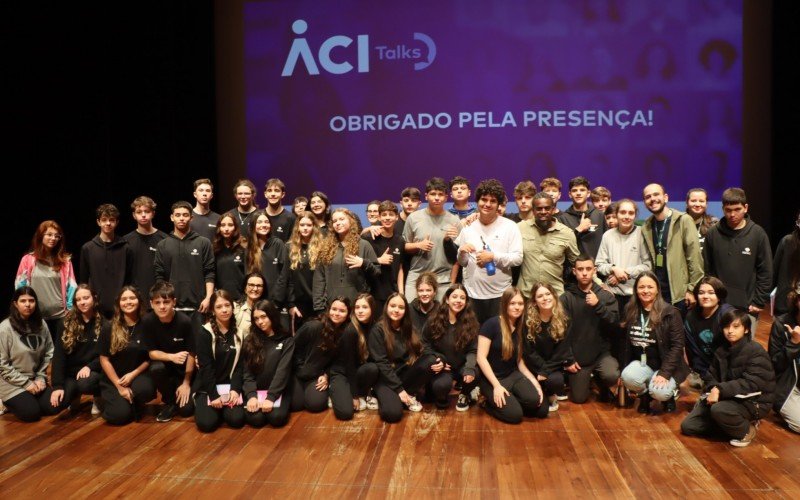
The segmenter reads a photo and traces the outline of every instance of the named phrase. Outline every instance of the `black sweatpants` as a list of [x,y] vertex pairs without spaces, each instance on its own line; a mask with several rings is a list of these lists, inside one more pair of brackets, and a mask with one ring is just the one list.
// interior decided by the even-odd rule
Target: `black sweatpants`
[[[153,361],[150,365],[148,372],[152,378],[156,388],[161,396],[162,403],[166,405],[177,405],[177,401],[176,390],[183,382],[185,374],[184,367],[171,363],[166,363],[158,361]],[[178,414],[182,417],[187,418],[192,416],[195,412],[193,398],[190,397],[186,404],[182,407],[178,407]]]
[[[100,393],[100,383],[102,376],[100,373],[91,371],[89,377],[78,379],[71,377],[65,378],[63,387],[64,393],[62,400],[58,407],[54,407],[50,404],[51,410],[51,414],[57,413],[69,406],[72,401],[84,394],[89,394],[97,397]],[[48,387],[44,392],[49,403],[49,401],[53,391],[53,387]]]
[[444,407],[449,404],[449,395],[452,388],[454,380],[462,381],[461,386],[461,394],[469,395],[473,388],[478,385],[478,376],[477,374],[471,383],[467,384],[463,382],[464,372],[462,367],[455,372],[443,370],[436,374],[432,374],[429,385],[433,399],[437,406]]
[[50,396],[48,391],[46,390],[34,395],[26,391],[2,402],[10,412],[23,422],[34,422],[40,420],[42,416],[52,415],[58,412],[58,409],[54,410],[49,401]]
[[764,417],[769,411],[769,407],[759,405],[757,409],[755,404],[750,402],[741,402],[734,400],[728,400],[720,401],[710,406],[703,400],[699,400],[693,409],[681,424],[681,430],[683,434],[693,436],[713,434],[720,431],[729,438],[740,439],[744,437],[749,429],[750,423]]
[[327,408],[328,390],[320,391],[316,389],[317,378],[307,381],[302,381],[292,375],[288,388],[291,395],[291,412],[306,410],[312,413],[318,413],[323,411]]
[[243,405],[237,405],[233,407],[225,406],[221,409],[214,408],[208,404],[209,400],[209,396],[204,392],[199,392],[194,395],[195,417],[195,422],[198,429],[202,432],[208,433],[214,431],[220,426],[223,421],[229,426],[237,429],[243,427],[245,423],[245,411]]
[[[435,361],[435,357],[431,355],[421,357],[411,366],[403,365],[397,369],[397,373],[402,383],[402,388],[410,395],[415,395],[429,381],[432,374],[430,367]],[[403,405],[398,392],[391,388],[379,377],[374,387],[374,391],[379,403],[379,414],[383,421],[390,423],[398,422],[402,418],[403,410]]]
[[334,413],[337,419],[342,420],[348,420],[352,419],[354,414],[353,399],[366,396],[371,388],[375,385],[379,377],[379,369],[375,363],[368,362],[360,366],[356,373],[356,387],[351,387],[347,377],[343,374],[336,372],[330,373],[329,387],[328,392],[331,399]]
[[287,393],[283,393],[281,400],[281,405],[278,407],[273,406],[272,411],[266,413],[262,411],[252,412],[245,410],[244,418],[246,423],[251,426],[257,428],[261,428],[268,424],[273,427],[277,428],[285,426],[288,422],[291,408],[290,397]]
[[494,391],[493,387],[486,378],[482,378],[479,383],[482,393],[486,399],[486,411],[495,418],[507,423],[517,424],[522,422],[524,416],[540,418],[547,418],[549,411],[549,407],[543,397],[540,405],[540,394],[532,383],[520,371],[516,370],[510,375],[498,381],[511,394],[506,399],[506,404],[501,408],[496,406],[494,400]]
[[120,395],[116,387],[109,381],[105,379],[100,381],[101,396],[103,399],[103,405],[102,416],[109,424],[116,425],[124,425],[129,423],[138,418],[138,416],[146,403],[154,399],[156,395],[155,386],[150,376],[145,372],[136,377],[131,383],[130,387],[133,392],[133,405]]
[[558,370],[551,373],[546,374],[547,378],[539,381],[545,396],[557,395],[565,393],[565,374],[563,370]]
[[472,307],[477,317],[479,324],[482,324],[491,317],[498,316],[500,311],[500,297],[488,299],[481,299],[471,298]]
[[620,376],[619,363],[610,353],[604,353],[594,364],[586,366],[584,364],[577,373],[568,373],[568,377],[570,388],[570,392],[569,396],[571,402],[581,404],[587,401],[591,392],[591,381],[593,373],[599,386],[601,385],[605,388],[609,388],[616,385]]

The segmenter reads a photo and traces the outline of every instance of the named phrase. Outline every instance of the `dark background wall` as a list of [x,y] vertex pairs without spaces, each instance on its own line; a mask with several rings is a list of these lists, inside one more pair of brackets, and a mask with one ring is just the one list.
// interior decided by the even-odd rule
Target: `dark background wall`
[[[123,213],[119,231],[122,235],[135,228],[128,206],[135,196],[146,193],[159,203],[156,226],[169,231],[169,204],[179,199],[191,200],[192,180],[205,176],[217,181],[214,57],[214,6],[211,0],[194,1],[125,4],[132,10],[121,13],[119,4],[94,6],[78,4],[45,8],[2,6],[0,11],[3,63],[3,168],[0,187],[6,215],[6,234],[0,247],[0,311],[8,303],[19,258],[27,250],[36,224],[51,217],[64,226],[69,250],[77,255],[81,245],[96,233],[94,209],[100,202],[115,202]],[[800,200],[788,176],[796,177],[800,130],[800,104],[796,49],[800,44],[800,4],[792,1],[776,1],[773,8],[772,107],[772,197],[757,202],[771,204],[772,220],[759,222],[767,227],[774,245],[791,228]],[[216,210],[229,208],[231,197],[223,192],[224,205],[213,204]]]

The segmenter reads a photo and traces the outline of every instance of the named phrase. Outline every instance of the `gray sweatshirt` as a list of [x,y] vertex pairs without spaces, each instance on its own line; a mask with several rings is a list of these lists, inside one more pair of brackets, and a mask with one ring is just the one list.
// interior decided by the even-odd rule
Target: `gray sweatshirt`
[[603,235],[596,259],[597,270],[600,275],[608,276],[612,273],[611,269],[615,266],[623,269],[629,276],[628,281],[609,287],[615,295],[625,295],[629,296],[633,294],[633,285],[636,278],[644,272],[652,269],[652,263],[642,238],[642,231],[638,226],[634,226],[633,230],[626,235],[621,234],[616,228],[606,231]]
[[9,319],[5,319],[0,325],[0,400],[6,401],[25,391],[29,384],[36,379],[46,380],[46,369],[53,356],[54,346],[47,326],[43,320],[41,330],[35,334],[20,334],[12,328]]

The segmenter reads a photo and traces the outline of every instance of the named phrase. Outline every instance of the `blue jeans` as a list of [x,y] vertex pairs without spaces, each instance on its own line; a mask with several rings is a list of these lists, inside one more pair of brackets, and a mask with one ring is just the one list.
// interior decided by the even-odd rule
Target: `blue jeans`
[[623,383],[627,389],[639,395],[648,392],[655,400],[663,402],[676,397],[677,384],[673,377],[670,378],[667,385],[659,388],[654,387],[653,383],[653,379],[657,374],[652,368],[638,360],[634,360],[622,371],[621,376]]

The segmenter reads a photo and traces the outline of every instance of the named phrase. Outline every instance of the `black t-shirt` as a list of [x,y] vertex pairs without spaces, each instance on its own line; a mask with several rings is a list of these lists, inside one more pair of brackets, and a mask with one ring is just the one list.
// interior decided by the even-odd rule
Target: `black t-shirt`
[[672,300],[672,294],[670,293],[669,280],[667,269],[667,261],[666,248],[669,235],[671,220],[671,216],[662,221],[653,220],[653,244],[656,255],[656,259],[653,263],[653,268],[654,272],[658,278],[663,298],[670,304]]
[[168,236],[165,232],[158,230],[154,233],[147,235],[141,234],[134,230],[123,237],[132,251],[133,255],[133,265],[131,274],[132,284],[137,287],[144,296],[147,296],[151,287],[154,285],[156,280],[155,275],[154,262],[158,243]]
[[190,222],[190,229],[198,234],[207,238],[213,242],[216,234],[216,226],[221,217],[218,213],[211,211],[205,214],[200,214],[192,210],[192,218]]
[[191,319],[182,312],[176,311],[173,320],[168,323],[164,323],[152,312],[146,314],[142,319],[139,325],[147,345],[147,349],[151,351],[156,350],[166,353],[172,353],[183,352],[196,353],[195,336]]
[[101,331],[99,342],[99,355],[108,357],[118,377],[120,377],[136,369],[144,362],[149,360],[147,346],[140,323],[130,327],[129,341],[126,348],[113,354],[110,353],[111,345],[111,324],[107,323]]
[[271,234],[284,242],[288,242],[296,220],[296,215],[289,210],[283,209],[280,213],[274,216],[267,213],[267,216],[270,222],[271,228]]
[[232,249],[225,247],[215,254],[216,273],[215,274],[215,287],[218,289],[223,289],[230,293],[235,302],[242,298],[242,293],[244,285],[244,278],[246,274],[246,253],[244,247],[237,246]]
[[392,264],[387,265],[381,265],[381,274],[371,282],[372,288],[372,294],[374,298],[380,301],[385,301],[393,293],[398,291],[397,278],[401,268],[404,252],[405,241],[400,234],[396,232],[389,238],[379,235],[373,241],[372,234],[365,234],[361,238],[370,243],[377,257],[381,257],[388,248],[393,258]]
[[[661,365],[660,355],[658,350],[656,336],[649,322],[648,314],[646,311],[628,328],[628,338],[631,345],[631,350],[632,360],[641,360],[644,353],[646,356],[646,363],[652,370],[658,370]],[[644,329],[643,326],[642,317],[644,321]]]
[[518,346],[519,334],[516,330],[512,334],[513,351],[511,357],[505,361],[502,356],[502,335],[499,315],[486,320],[481,327],[479,335],[490,339],[491,343],[487,359],[496,378],[500,380],[510,375],[518,369]]

